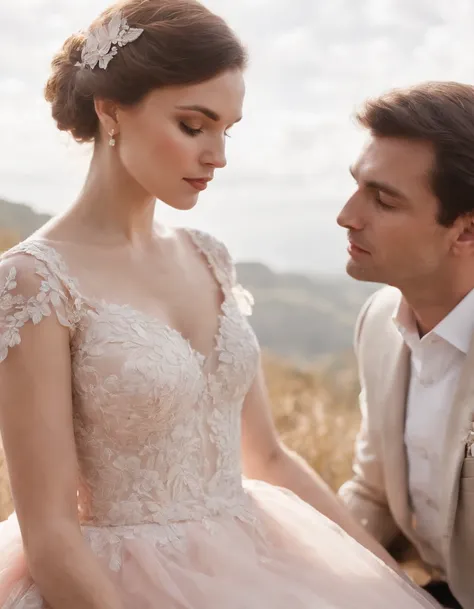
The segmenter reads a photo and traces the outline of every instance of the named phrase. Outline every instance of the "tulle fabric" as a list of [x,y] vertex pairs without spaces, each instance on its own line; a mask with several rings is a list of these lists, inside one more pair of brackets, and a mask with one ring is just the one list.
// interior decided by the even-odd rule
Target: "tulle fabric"
[[[255,522],[242,522],[223,513],[210,521],[178,523],[172,527],[173,535],[161,525],[147,524],[132,527],[84,527],[84,534],[120,591],[126,609],[377,609],[432,609],[438,606],[422,592],[396,574],[327,519],[289,492],[260,482],[246,481],[246,490],[250,497]],[[18,525],[14,516],[0,527],[0,606],[4,609],[40,609],[43,605],[38,589],[28,576],[22,554]]]

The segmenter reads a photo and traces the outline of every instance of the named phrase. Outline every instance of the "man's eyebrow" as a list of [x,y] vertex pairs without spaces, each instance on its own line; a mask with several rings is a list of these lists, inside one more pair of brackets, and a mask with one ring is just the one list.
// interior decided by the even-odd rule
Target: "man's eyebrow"
[[[402,192],[387,184],[376,180],[367,180],[369,181],[364,181],[364,185],[369,188],[382,191],[391,196],[396,197],[402,199],[406,199],[406,196]],[[351,166],[349,170],[354,179],[357,181],[356,170]]]

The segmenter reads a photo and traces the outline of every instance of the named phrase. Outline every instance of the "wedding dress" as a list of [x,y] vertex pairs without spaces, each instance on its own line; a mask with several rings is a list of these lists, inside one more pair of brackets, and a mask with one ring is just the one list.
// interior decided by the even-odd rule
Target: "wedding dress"
[[[381,609],[432,609],[436,605],[331,522],[287,490],[242,477],[240,447],[240,422],[242,403],[255,375],[259,354],[256,338],[247,320],[251,300],[236,283],[234,268],[225,246],[207,234],[193,230],[188,233],[197,251],[206,258],[224,297],[212,354],[199,353],[179,332],[137,308],[86,295],[81,287],[86,268],[74,269],[55,242],[33,236],[2,256],[0,266],[0,363],[20,341],[24,324],[40,324],[45,316],[54,315],[70,333],[75,438],[80,476],[78,492],[78,516],[83,534],[100,563],[108,570],[128,609]],[[14,514],[0,526],[0,606],[4,609],[39,609],[47,606],[26,568],[17,519]]]

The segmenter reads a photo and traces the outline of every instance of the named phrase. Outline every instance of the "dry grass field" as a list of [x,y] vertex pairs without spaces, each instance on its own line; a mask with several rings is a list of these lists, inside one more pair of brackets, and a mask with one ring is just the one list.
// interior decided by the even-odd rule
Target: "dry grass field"
[[290,363],[269,355],[265,356],[265,372],[277,427],[285,444],[305,458],[308,462],[325,480],[335,490],[350,476],[353,447],[360,420],[357,399],[359,389],[354,361],[351,356],[325,362],[304,370],[295,367]]

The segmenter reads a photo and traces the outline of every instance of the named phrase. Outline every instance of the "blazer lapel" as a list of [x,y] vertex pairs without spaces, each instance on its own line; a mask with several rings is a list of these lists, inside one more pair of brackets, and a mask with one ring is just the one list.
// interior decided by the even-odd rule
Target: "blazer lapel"
[[409,535],[412,530],[412,518],[409,503],[408,478],[408,467],[406,450],[404,438],[406,407],[410,370],[410,352],[402,338],[397,332],[397,341],[389,341],[391,349],[386,355],[386,359],[383,365],[385,379],[384,412],[383,436],[384,444],[384,464],[387,494],[390,506],[396,520],[406,534]]
[[445,555],[448,559],[449,548],[457,506],[460,474],[465,455],[466,444],[468,435],[471,429],[474,400],[474,334],[462,369],[460,378],[450,411],[442,453],[441,474],[442,502],[440,507],[443,532],[443,539]]

